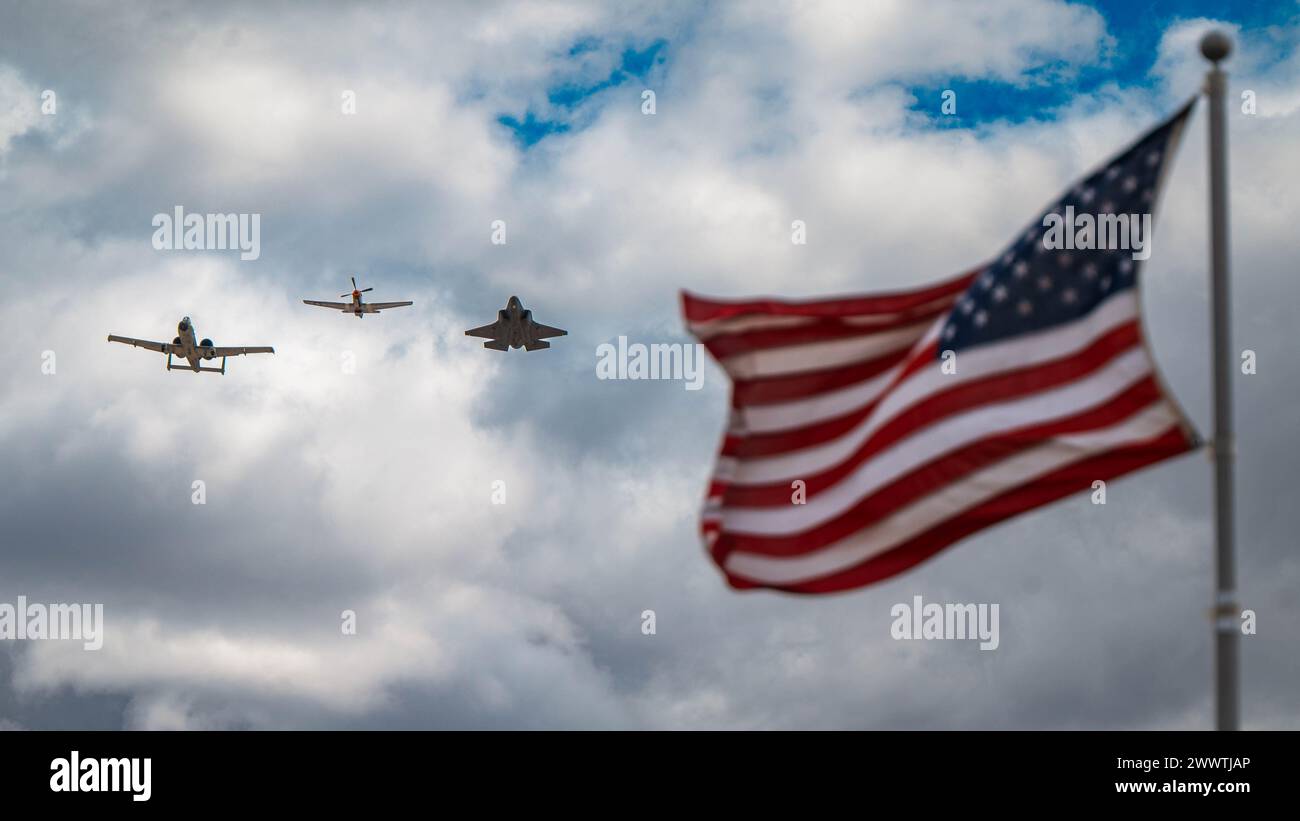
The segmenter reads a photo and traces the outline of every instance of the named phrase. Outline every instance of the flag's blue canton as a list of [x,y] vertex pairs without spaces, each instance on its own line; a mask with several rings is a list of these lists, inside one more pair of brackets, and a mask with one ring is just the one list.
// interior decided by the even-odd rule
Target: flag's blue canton
[[[1140,262],[1132,258],[1133,249],[1091,250],[1046,249],[1043,242],[1045,215],[1056,212],[1064,219],[1066,206],[1074,206],[1074,214],[1140,214],[1153,212],[1155,192],[1171,135],[1191,109],[1179,113],[1099,171],[1077,184],[1038,218],[978,276],[950,313],[941,332],[939,350],[958,350],[1054,326],[1082,317],[1108,296],[1135,285]],[[1077,227],[1066,224],[1062,230],[1073,235]]]

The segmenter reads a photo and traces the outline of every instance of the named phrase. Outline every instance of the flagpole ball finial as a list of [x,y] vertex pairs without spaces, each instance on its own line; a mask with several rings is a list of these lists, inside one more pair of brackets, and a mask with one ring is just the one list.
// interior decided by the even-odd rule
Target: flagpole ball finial
[[1200,40],[1200,49],[1203,56],[1212,62],[1217,63],[1227,57],[1232,51],[1232,40],[1228,35],[1219,30],[1211,30]]

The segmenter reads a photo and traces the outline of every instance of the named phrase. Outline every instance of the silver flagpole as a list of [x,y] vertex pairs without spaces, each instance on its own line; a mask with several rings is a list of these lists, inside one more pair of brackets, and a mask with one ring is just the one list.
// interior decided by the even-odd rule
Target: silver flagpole
[[1232,51],[1232,41],[1223,32],[1211,31],[1201,39],[1200,51],[1212,64],[1205,86],[1209,102],[1209,150],[1211,254],[1211,301],[1213,342],[1214,428],[1212,451],[1215,468],[1216,590],[1214,625],[1216,657],[1216,728],[1222,732],[1239,729],[1239,651],[1240,619],[1237,601],[1234,549],[1235,521],[1233,471],[1235,452],[1232,409],[1231,376],[1235,361],[1231,349],[1229,287],[1229,247],[1225,93],[1227,76],[1218,66]]

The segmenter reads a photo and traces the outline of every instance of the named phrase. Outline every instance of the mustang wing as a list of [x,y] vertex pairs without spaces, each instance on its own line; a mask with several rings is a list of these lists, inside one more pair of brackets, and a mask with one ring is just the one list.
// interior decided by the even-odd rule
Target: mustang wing
[[303,300],[304,303],[309,305],[340,310],[345,310],[349,307],[349,303],[332,302],[308,300]]
[[171,353],[174,347],[172,344],[131,338],[112,335],[108,335],[108,341],[122,343],[162,353]]
[[367,313],[376,313],[383,309],[395,308],[412,305],[413,301],[402,301],[398,302],[387,302],[363,303],[363,311]]

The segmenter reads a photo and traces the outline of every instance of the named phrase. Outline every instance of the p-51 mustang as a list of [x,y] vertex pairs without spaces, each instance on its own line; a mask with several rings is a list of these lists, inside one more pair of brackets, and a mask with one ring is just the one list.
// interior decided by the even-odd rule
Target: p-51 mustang
[[[350,295],[351,302],[345,303],[307,300],[303,300],[305,304],[337,310],[361,318],[367,313],[378,313],[384,309],[394,308],[413,305],[412,301],[387,302],[375,303],[364,303],[360,294],[373,290],[373,286],[365,289],[359,289],[354,277],[352,277],[353,290]],[[348,293],[339,297],[342,298],[349,297]]]
[[[212,372],[225,374],[225,357],[257,353],[274,353],[274,349],[268,346],[256,347],[216,347],[210,339],[203,339],[197,342],[193,324],[188,316],[182,318],[177,328],[179,334],[170,344],[111,335],[107,336],[109,342],[118,342],[167,354],[166,370],[191,370],[195,372]],[[200,362],[212,360],[221,357],[222,363],[220,368],[200,366]],[[188,366],[182,365],[173,366],[172,361],[173,355],[189,361]]]
[[510,296],[505,309],[498,311],[498,318],[494,323],[465,331],[466,335],[484,338],[490,340],[483,343],[484,347],[505,352],[508,348],[523,348],[528,351],[549,348],[550,344],[545,338],[566,335],[567,331],[538,323],[533,320],[531,311],[523,308],[522,303],[517,296]]

